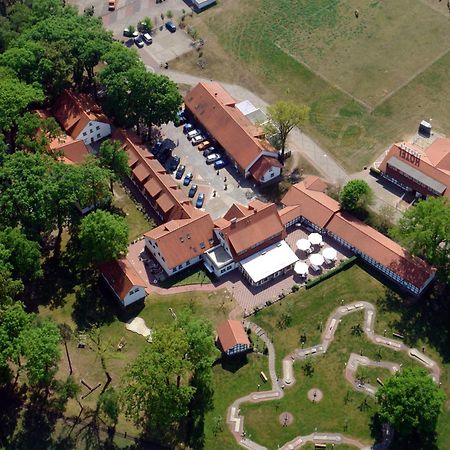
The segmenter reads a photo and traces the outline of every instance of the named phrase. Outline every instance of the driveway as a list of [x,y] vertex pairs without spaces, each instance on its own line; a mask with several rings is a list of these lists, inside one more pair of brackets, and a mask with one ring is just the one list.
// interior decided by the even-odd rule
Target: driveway
[[[172,123],[162,126],[162,134],[167,138],[179,145],[173,150],[172,154],[181,157],[181,164],[186,165],[186,173],[191,172],[195,175],[191,184],[197,184],[199,188],[198,192],[205,192],[205,198],[204,209],[215,219],[221,217],[229,208],[233,203],[238,202],[242,204],[248,204],[251,199],[255,198],[254,189],[253,184],[238,174],[231,166],[221,169],[218,174],[212,165],[207,165],[201,151],[194,147],[184,134],[182,127],[176,127]],[[186,193],[189,191],[190,185],[188,187],[180,186]],[[182,179],[178,181],[182,186]]]

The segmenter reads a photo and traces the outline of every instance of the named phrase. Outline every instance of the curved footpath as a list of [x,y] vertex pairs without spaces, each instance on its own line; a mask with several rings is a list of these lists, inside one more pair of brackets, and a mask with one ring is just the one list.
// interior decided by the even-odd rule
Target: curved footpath
[[[374,333],[374,328],[376,309],[371,303],[362,301],[340,306],[330,315],[323,333],[321,344],[308,348],[295,350],[284,358],[282,363],[283,371],[283,376],[281,380],[277,377],[275,367],[275,351],[273,345],[264,330],[250,321],[244,322],[245,326],[249,328],[263,340],[268,349],[270,379],[272,387],[270,391],[255,392],[236,400],[229,406],[227,414],[227,423],[237,442],[244,448],[255,450],[267,450],[266,448],[247,438],[244,434],[244,417],[240,415],[240,404],[248,402],[255,403],[283,398],[284,388],[292,386],[295,382],[293,367],[295,361],[322,354],[326,352],[334,338],[335,333],[342,317],[351,313],[364,310],[364,319],[363,330],[371,342],[398,351],[402,351],[428,369],[434,381],[438,384],[440,377],[440,369],[437,363],[426,356],[418,350],[407,346],[403,343]],[[339,433],[325,433],[316,432],[306,436],[298,436],[280,448],[284,450],[293,450],[301,447],[309,442],[315,443],[344,444],[352,445],[362,450],[383,450],[388,448],[393,438],[392,428],[383,424],[383,438],[381,442],[368,446],[357,440]],[[383,367],[394,373],[402,368],[399,364],[382,361],[373,361],[366,357],[352,353],[346,365],[345,377],[355,390],[374,396],[378,387],[367,384],[355,382],[355,375],[359,365],[379,367]]]

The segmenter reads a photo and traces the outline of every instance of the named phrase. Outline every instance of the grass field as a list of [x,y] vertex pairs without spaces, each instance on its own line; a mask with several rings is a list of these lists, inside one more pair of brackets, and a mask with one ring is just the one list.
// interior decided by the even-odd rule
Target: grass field
[[[362,3],[355,0],[322,0],[314,2],[304,0],[271,2],[267,0],[228,0],[193,19],[192,23],[206,42],[202,57],[206,64],[206,69],[199,68],[197,51],[181,57],[171,63],[172,68],[210,78],[240,84],[257,93],[270,103],[282,98],[311,105],[311,119],[305,130],[331,153],[350,171],[358,171],[373,161],[391,142],[407,138],[414,133],[421,118],[433,118],[434,127],[444,132],[450,132],[450,125],[447,118],[450,114],[450,103],[442,100],[450,96],[450,86],[447,82],[450,68],[448,13],[444,4],[427,0],[370,1]],[[354,8],[359,10],[359,19],[354,18]]]
[[176,286],[181,286],[197,284],[210,284],[213,280],[210,274],[204,269],[198,265],[186,270],[185,270],[178,275],[169,278],[161,282],[160,282],[159,286],[163,288],[168,288]]
[[[359,312],[344,317],[339,325],[333,342],[325,355],[311,359],[314,371],[311,377],[303,372],[304,362],[297,362],[294,367],[297,382],[294,386],[286,389],[284,397],[281,401],[242,405],[246,429],[257,442],[273,449],[300,434],[309,434],[315,430],[342,432],[368,443],[374,440],[371,430],[371,418],[377,407],[376,403],[365,395],[353,391],[344,378],[345,365],[351,352],[362,353],[375,361],[379,359],[400,363],[406,368],[415,364],[406,354],[374,345],[368,341],[364,335],[358,336],[352,332],[353,327],[363,321],[363,313]],[[426,326],[418,321],[418,316],[429,314],[426,305],[405,306],[401,298],[390,292],[379,282],[356,265],[307,291],[301,291],[286,298],[281,305],[273,305],[258,313],[253,320],[268,332],[274,343],[276,351],[277,373],[281,374],[281,361],[286,354],[299,346],[300,335],[307,335],[306,347],[319,343],[322,329],[331,311],[341,304],[341,298],[347,302],[365,299],[378,306],[375,332],[389,336],[396,331],[404,333],[407,344],[419,348],[425,344],[427,353],[443,366],[442,386],[448,396],[450,392],[450,378],[449,351],[434,344],[433,334],[445,329],[445,323]],[[444,412],[440,417],[438,428],[438,444],[440,449],[447,450],[450,433],[450,403],[448,400]],[[364,367],[363,372],[369,382],[375,385],[377,376],[383,380],[390,376],[387,370]],[[323,390],[324,398],[319,404],[312,404],[306,397],[307,391],[313,387]],[[290,427],[281,427],[277,417],[284,411],[292,412],[295,421]],[[280,315],[286,312],[291,314],[290,327],[280,330],[277,325]],[[407,311],[409,321],[401,315]],[[436,331],[430,331],[436,326]]]

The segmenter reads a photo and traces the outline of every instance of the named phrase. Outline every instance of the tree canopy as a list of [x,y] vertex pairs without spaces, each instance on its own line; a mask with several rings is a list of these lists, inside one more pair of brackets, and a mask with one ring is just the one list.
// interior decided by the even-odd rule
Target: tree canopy
[[286,144],[288,136],[292,130],[296,127],[300,128],[308,121],[310,108],[305,105],[300,105],[290,101],[278,101],[267,108],[268,123],[265,127],[266,134],[272,135],[277,133],[279,142],[279,150],[281,150],[281,156],[284,161],[284,159]]
[[87,215],[81,222],[79,234],[79,238],[84,259],[87,262],[98,264],[118,258],[121,254],[126,253],[128,242],[128,225],[124,218],[106,211],[98,210]]
[[379,415],[381,419],[392,425],[399,434],[405,435],[409,435],[416,432],[424,435],[434,433],[438,417],[445,398],[444,394],[433,381],[431,377],[424,369],[418,368],[407,368],[389,378],[381,388],[377,392],[376,396],[380,405]]
[[370,205],[373,199],[373,193],[370,187],[367,182],[363,180],[356,179],[348,182],[340,191],[339,198],[342,208],[348,211],[354,211],[364,209],[369,205]]
[[450,202],[444,197],[437,198],[433,197],[428,197],[406,211],[396,227],[392,231],[392,236],[404,245],[413,254],[424,258],[432,264],[438,269],[437,275],[445,282],[450,282]]
[[123,179],[130,174],[130,169],[128,165],[128,154],[122,147],[121,142],[116,140],[106,140],[100,145],[99,154],[101,164],[105,167],[110,170],[111,175],[110,180],[110,189],[113,193],[113,182],[119,180]]

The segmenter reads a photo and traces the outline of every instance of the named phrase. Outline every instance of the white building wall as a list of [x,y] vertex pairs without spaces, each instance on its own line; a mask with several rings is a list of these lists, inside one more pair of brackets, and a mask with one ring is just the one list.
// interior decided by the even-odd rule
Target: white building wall
[[261,183],[265,183],[281,175],[281,168],[272,166],[261,178],[260,181]]
[[85,144],[90,144],[110,135],[111,133],[111,128],[110,124],[105,123],[97,121],[92,121],[88,123],[88,124],[77,137],[76,139],[83,140]]
[[125,297],[123,300],[123,305],[126,307],[135,302],[144,298],[145,298],[146,294],[145,290],[143,287],[133,286],[133,287]]
[[247,176],[249,173],[249,171],[253,165],[257,162],[260,157],[265,156],[276,158],[278,157],[277,153],[264,151],[260,153],[255,157],[255,158],[245,169],[245,175]]

